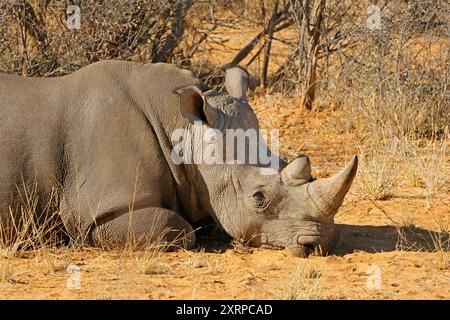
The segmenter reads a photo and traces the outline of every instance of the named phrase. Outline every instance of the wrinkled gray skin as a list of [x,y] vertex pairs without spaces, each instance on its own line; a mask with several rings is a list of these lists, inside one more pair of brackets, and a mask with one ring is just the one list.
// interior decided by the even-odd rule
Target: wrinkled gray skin
[[341,173],[329,179],[312,180],[308,157],[301,156],[287,165],[280,159],[281,168],[275,175],[262,175],[258,165],[240,164],[206,165],[185,164],[175,165],[171,159],[172,142],[170,138],[173,130],[180,128],[190,129],[194,120],[202,120],[204,126],[223,130],[227,128],[258,128],[257,119],[246,98],[247,76],[241,69],[234,68],[227,71],[226,86],[229,96],[208,90],[189,72],[167,64],[142,64],[114,61],[106,61],[93,64],[65,77],[37,79],[0,74],[0,212],[3,225],[8,222],[10,209],[18,220],[18,209],[23,203],[23,187],[36,183],[39,202],[37,208],[38,214],[43,212],[53,189],[59,191],[60,216],[67,233],[76,239],[82,233],[92,245],[123,245],[132,238],[142,245],[159,237],[189,249],[194,246],[195,236],[191,223],[210,216],[233,237],[249,241],[251,245],[278,248],[289,248],[295,255],[304,256],[320,245],[324,253],[334,237],[333,217],[343,200],[356,173],[357,161],[356,156]]

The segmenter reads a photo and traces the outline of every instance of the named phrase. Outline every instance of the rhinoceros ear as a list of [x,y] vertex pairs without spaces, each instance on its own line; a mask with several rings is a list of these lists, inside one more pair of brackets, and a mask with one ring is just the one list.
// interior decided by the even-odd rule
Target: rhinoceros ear
[[247,73],[242,69],[238,67],[234,67],[226,70],[225,83],[228,94],[233,97],[247,101],[246,91],[248,87],[249,77]]
[[193,123],[196,121],[201,121],[207,123],[209,126],[214,127],[214,123],[217,123],[218,111],[211,106],[206,100],[202,94],[201,90],[195,86],[190,86],[181,88],[174,91],[180,96],[180,109],[183,116],[185,118],[190,122]]
[[311,175],[311,167],[309,157],[305,155],[301,155],[289,163],[281,172],[284,183],[288,185],[297,185],[305,183],[311,180],[312,176]]

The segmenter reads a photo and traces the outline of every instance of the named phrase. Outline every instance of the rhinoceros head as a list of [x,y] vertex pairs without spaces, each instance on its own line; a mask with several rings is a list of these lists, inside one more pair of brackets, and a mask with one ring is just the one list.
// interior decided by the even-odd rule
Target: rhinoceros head
[[[224,150],[220,157],[224,162],[204,164],[200,161],[196,166],[205,186],[203,193],[208,203],[201,206],[210,209],[210,213],[229,235],[234,238],[246,241],[251,245],[275,248],[287,248],[296,256],[306,256],[314,252],[324,254],[334,242],[335,234],[334,217],[351,185],[357,170],[357,156],[353,157],[349,164],[340,172],[334,176],[324,179],[314,179],[311,174],[311,167],[309,158],[303,154],[287,164],[277,157],[272,157],[272,166],[259,162],[251,163],[248,150],[245,157],[237,161],[224,160],[225,154],[231,148],[236,151],[235,141],[231,144],[226,144],[230,139],[227,135],[218,150]],[[246,98],[247,74],[239,68],[228,69],[226,76],[226,87],[229,95],[223,95],[213,91],[202,92],[194,86],[179,90],[181,111],[184,117],[192,123],[200,120],[203,127],[216,129],[223,137],[227,129],[259,130],[257,118]],[[261,136],[257,134],[257,145],[261,147]]]
[[345,195],[349,189],[357,170],[357,157],[355,156],[343,170],[334,176],[324,179],[314,179],[311,175],[310,159],[302,154],[274,175],[263,175],[260,171],[243,167],[234,169],[234,184],[238,194],[237,201],[238,205],[234,207],[234,211],[218,216],[221,223],[230,234],[237,238],[247,239],[252,245],[276,248],[288,248],[295,256],[306,256],[314,252],[321,254],[326,253],[334,243],[336,233],[334,222],[334,217],[342,203]]

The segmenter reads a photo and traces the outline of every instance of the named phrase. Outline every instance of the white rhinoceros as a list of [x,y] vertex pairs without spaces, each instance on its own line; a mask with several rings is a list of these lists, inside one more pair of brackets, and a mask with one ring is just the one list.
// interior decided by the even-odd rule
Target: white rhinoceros
[[312,178],[309,159],[302,155],[288,164],[279,159],[279,169],[269,175],[261,170],[264,165],[247,161],[226,161],[214,163],[174,162],[175,141],[171,138],[175,130],[183,129],[189,133],[200,122],[203,129],[215,128],[224,133],[228,129],[258,130],[258,120],[246,99],[247,75],[241,68],[228,69],[226,77],[227,96],[206,88],[192,73],[168,64],[144,64],[116,61],[106,61],[93,64],[67,76],[56,78],[27,78],[0,73],[0,215],[3,226],[11,225],[11,218],[18,219],[23,197],[22,187],[35,185],[38,202],[36,208],[41,222],[49,197],[56,189],[59,194],[60,217],[67,235],[76,238],[82,233],[92,245],[122,245],[132,238],[142,245],[157,238],[192,249],[196,239],[191,224],[209,216],[232,237],[249,241],[250,245],[291,249],[296,255],[305,256],[319,246],[325,251],[334,238],[335,230],[333,219],[351,185],[357,169],[356,157],[339,173],[331,178],[316,180]]

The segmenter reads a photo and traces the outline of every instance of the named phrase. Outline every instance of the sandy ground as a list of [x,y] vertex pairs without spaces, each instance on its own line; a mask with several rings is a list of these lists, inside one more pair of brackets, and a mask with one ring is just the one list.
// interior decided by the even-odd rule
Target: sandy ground
[[[293,258],[284,251],[271,251],[256,249],[249,253],[243,254],[230,249],[221,254],[211,253],[166,253],[161,260],[169,265],[169,270],[163,274],[153,275],[146,275],[139,272],[136,258],[116,252],[65,253],[66,258],[80,267],[81,289],[67,289],[67,283],[70,276],[67,272],[48,273],[36,259],[24,259],[20,261],[19,274],[14,282],[1,284],[1,299],[208,299],[287,299],[291,298],[338,299],[449,299],[449,270],[438,270],[433,262],[437,254],[396,251],[381,253],[358,252],[341,256],[317,257],[306,259]],[[381,286],[377,289],[368,289],[368,265],[377,265],[381,271]],[[318,268],[319,278],[300,280],[305,283],[297,283],[295,276],[305,264]],[[190,264],[193,257],[204,260],[206,264],[194,268]]]

